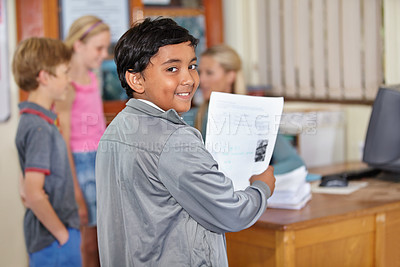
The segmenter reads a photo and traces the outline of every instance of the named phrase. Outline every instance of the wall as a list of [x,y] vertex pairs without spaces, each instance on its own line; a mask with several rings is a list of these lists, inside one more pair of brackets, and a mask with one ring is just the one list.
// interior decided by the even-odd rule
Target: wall
[[[224,22],[224,34],[225,42],[235,48],[242,57],[244,73],[248,84],[254,86],[265,84],[270,84],[268,73],[278,66],[267,66],[271,70],[260,69],[262,64],[254,63],[265,60],[274,55],[268,55],[266,47],[262,47],[256,40],[260,38],[257,34],[257,27],[261,27],[264,30],[269,31],[260,25],[264,25],[271,14],[264,14],[267,9],[267,0],[223,0]],[[345,111],[345,157],[343,161],[361,160],[361,150],[368,124],[371,110],[371,106],[365,105],[357,105],[343,104],[339,107]],[[318,107],[322,107],[337,106],[337,104],[327,104],[304,102],[286,102],[285,107],[295,107],[301,109],[306,109]],[[393,9],[400,10],[400,3],[396,0],[385,0],[385,5],[390,6],[389,10]],[[397,76],[400,77],[395,66],[399,65],[397,58],[390,65],[386,64],[386,72],[393,69]],[[400,40],[394,33],[396,28],[391,31],[392,35],[385,37],[391,40],[395,38]],[[271,0],[269,4],[279,4],[278,0]],[[398,23],[398,16],[393,16],[389,17]],[[387,39],[384,43],[391,43]],[[261,43],[267,43],[264,39]],[[395,52],[399,49],[393,49]],[[390,16],[385,13],[386,17]]]
[[[309,102],[286,102],[284,107],[285,111],[302,110],[342,110],[345,114],[343,123],[344,127],[344,154],[343,158],[338,158],[336,154],[334,160],[336,162],[354,161],[358,161],[362,159],[362,151],[366,133],[372,108],[368,105],[342,104],[311,103]],[[307,149],[305,146],[301,149]]]
[[255,87],[270,87],[273,95],[281,95],[292,98],[310,99],[361,100],[374,100],[378,87],[383,82],[383,61],[382,44],[384,35],[382,29],[382,1],[358,0],[351,1],[333,0],[328,1],[296,0],[230,0],[224,2],[225,41],[235,47],[244,60],[244,72],[248,85]]
[[[11,97],[11,117],[6,123],[0,123],[0,145],[1,149],[0,164],[0,212],[2,215],[0,231],[0,266],[28,266],[23,234],[23,221],[24,209],[19,198],[18,189],[18,178],[20,173],[19,169],[17,153],[14,143],[14,139],[18,122],[18,111],[17,107],[18,99],[18,89],[12,79],[11,70],[10,71]],[[15,8],[15,4],[13,0],[7,0],[8,27],[9,61],[11,62],[12,55],[16,41]]]
[[372,110],[372,106],[362,105],[343,105],[346,112],[346,120],[347,149],[346,147],[347,155],[347,160],[362,160],[362,151],[368,126],[370,115]]
[[399,15],[400,9],[400,1],[396,0],[383,0],[384,6],[384,19],[385,31],[384,36],[385,40],[384,47],[386,56],[384,61],[385,73],[385,80],[387,84],[396,84],[400,83],[400,33],[399,35],[400,19]]

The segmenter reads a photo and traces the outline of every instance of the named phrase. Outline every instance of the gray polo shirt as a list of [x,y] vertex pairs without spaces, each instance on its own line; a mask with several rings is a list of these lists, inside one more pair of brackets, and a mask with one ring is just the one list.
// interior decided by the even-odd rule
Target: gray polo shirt
[[[54,123],[56,116],[54,113],[32,102],[22,102],[19,105],[21,115],[16,136],[16,144],[18,152],[21,169],[24,175],[30,171],[41,172],[45,174],[44,190],[47,195],[51,205],[62,222],[67,227],[79,229],[79,218],[77,205],[75,200],[72,176],[68,158],[66,145],[58,129]],[[37,218],[31,210],[27,208],[24,218],[24,230],[27,249],[30,254],[46,247],[56,240]]]
[[130,99],[126,107],[109,125],[100,142],[97,153],[96,166],[98,240],[101,264],[103,267],[126,266],[228,266],[224,236],[225,232],[242,230],[254,224],[265,210],[270,191],[265,183],[258,181],[243,191],[234,191],[231,180],[218,170],[218,165],[205,148],[199,131],[187,125],[174,110],[163,112],[141,101]]

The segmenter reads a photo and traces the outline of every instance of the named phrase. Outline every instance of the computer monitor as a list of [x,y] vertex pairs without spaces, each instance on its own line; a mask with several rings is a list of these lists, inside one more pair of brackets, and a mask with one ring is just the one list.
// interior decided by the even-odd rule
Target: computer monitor
[[373,105],[364,146],[363,161],[373,168],[381,170],[377,177],[382,179],[389,180],[400,181],[400,85],[395,85],[393,86],[381,86],[379,89]]

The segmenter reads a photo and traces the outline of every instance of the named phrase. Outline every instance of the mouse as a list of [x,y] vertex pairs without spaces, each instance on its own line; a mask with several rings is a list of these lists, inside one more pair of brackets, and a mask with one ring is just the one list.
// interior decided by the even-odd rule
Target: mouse
[[327,175],[322,177],[321,180],[320,187],[344,187],[348,186],[348,181],[346,177],[345,176],[334,174],[336,175]]

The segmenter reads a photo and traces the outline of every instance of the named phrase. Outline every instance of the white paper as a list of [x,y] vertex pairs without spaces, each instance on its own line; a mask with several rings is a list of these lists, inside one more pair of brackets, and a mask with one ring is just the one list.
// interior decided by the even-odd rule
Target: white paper
[[300,203],[307,195],[311,195],[311,187],[310,183],[304,183],[299,187],[297,191],[290,194],[286,192],[274,191],[273,195],[268,199],[268,204],[281,204],[296,205]]
[[306,182],[307,171],[304,165],[300,167],[285,174],[275,175],[276,178],[275,189],[273,194],[268,200],[267,206],[271,208],[292,209],[300,209],[305,206],[307,202],[311,199],[311,187],[310,183]]
[[269,165],[275,144],[283,108],[283,97],[269,97],[249,96],[232,94],[217,92],[212,92],[209,103],[206,139],[206,148],[212,155],[219,165],[219,170],[232,179],[235,190],[243,190],[249,186],[249,179],[252,175],[262,173]]
[[308,202],[310,199],[311,201],[312,195],[310,194],[306,194],[303,199],[295,204],[279,203],[272,203],[268,201],[267,207],[270,208],[282,209],[299,210],[303,208]]
[[297,192],[302,185],[306,183],[307,171],[306,167],[305,166],[301,166],[289,172],[283,174],[275,175],[276,180],[274,193],[275,192],[279,192],[286,193],[290,194],[294,192]]

